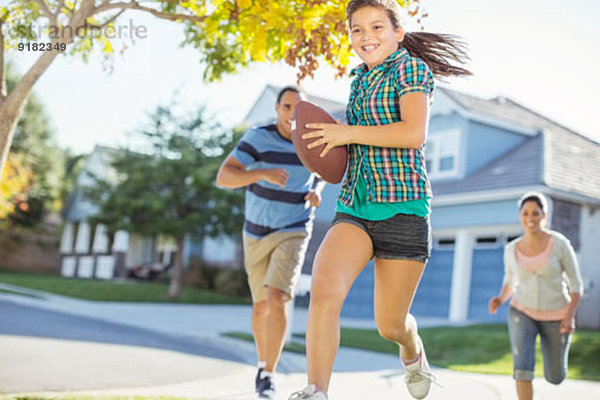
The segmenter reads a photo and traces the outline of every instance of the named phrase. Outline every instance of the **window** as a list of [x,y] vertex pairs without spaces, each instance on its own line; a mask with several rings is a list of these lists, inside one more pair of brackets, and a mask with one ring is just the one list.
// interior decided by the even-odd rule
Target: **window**
[[484,248],[491,249],[500,247],[504,244],[503,241],[503,236],[484,236],[477,236],[475,242],[475,248]]
[[437,132],[429,136],[426,147],[426,165],[429,177],[433,179],[440,178],[457,176],[458,172],[458,160],[460,145],[460,130],[454,130]]
[[498,242],[498,238],[496,237],[489,237],[483,236],[485,237],[478,237],[476,241],[478,245],[479,244],[494,244]]
[[445,250],[450,250],[454,248],[455,244],[455,238],[451,237],[443,237],[439,238],[434,238],[434,246],[436,249]]

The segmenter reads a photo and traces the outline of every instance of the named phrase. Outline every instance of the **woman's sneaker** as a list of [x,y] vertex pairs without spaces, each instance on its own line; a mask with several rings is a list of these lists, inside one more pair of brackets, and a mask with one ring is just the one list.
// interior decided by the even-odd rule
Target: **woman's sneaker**
[[415,361],[407,363],[400,357],[404,366],[406,371],[405,380],[409,393],[416,399],[423,399],[428,395],[431,385],[431,383],[436,381],[435,376],[431,373],[422,342],[420,340],[420,350],[419,355]]
[[290,396],[288,400],[328,400],[327,396],[323,391],[318,391],[315,385],[313,384],[307,386],[300,391],[295,392]]

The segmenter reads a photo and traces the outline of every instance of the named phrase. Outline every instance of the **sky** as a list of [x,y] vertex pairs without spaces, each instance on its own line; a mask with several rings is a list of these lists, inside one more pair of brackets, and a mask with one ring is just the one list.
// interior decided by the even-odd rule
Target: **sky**
[[[485,98],[506,96],[594,140],[600,141],[600,120],[598,109],[600,58],[598,47],[600,36],[600,0],[513,0],[493,1],[471,0],[421,0],[429,15],[423,22],[426,31],[457,34],[468,44],[473,77],[452,79],[440,84],[451,89]],[[183,37],[182,28],[170,22],[158,20],[144,14],[131,12],[123,14],[119,23],[146,27],[146,38],[139,39],[114,61],[112,74],[105,71],[99,58],[94,56],[87,64],[79,60],[60,56],[38,82],[33,90],[44,103],[51,117],[57,143],[78,153],[90,152],[96,144],[115,146],[126,144],[127,134],[144,120],[146,114],[160,104],[165,104],[175,97],[191,110],[203,103],[224,125],[231,126],[242,121],[252,105],[267,84],[282,86],[295,83],[296,70],[284,64],[256,64],[217,83],[207,84],[202,81],[202,70],[196,49],[180,47]],[[350,79],[334,79],[334,71],[323,66],[314,79],[307,79],[302,84],[309,93],[343,102],[347,101]],[[36,53],[14,52],[11,57],[22,74],[35,59]],[[410,20],[406,27],[407,31],[418,29]],[[350,67],[359,63],[360,59],[353,59]]]

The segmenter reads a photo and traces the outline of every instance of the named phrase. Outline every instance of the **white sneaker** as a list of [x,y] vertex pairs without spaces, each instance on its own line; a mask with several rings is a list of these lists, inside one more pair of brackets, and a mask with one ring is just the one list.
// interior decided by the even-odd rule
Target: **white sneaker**
[[404,360],[400,357],[404,366],[406,371],[405,380],[409,393],[416,399],[423,399],[428,395],[431,385],[431,383],[436,381],[435,377],[431,372],[426,356],[423,344],[419,340],[421,349],[417,360],[407,365]]
[[295,392],[290,396],[288,400],[328,400],[327,395],[321,391],[317,391],[316,385],[312,384],[307,386],[300,391]]

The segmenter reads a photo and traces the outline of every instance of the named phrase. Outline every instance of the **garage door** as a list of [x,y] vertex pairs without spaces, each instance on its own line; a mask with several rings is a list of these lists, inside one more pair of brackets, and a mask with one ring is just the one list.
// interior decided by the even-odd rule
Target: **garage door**
[[488,321],[505,321],[508,308],[506,304],[500,308],[497,314],[490,316],[488,312],[488,303],[490,298],[499,293],[502,283],[504,271],[503,262],[503,247],[495,248],[475,248],[473,255],[472,271],[469,304],[469,319]]
[[[437,249],[432,251],[432,256],[425,270],[415,297],[411,311],[414,315],[426,317],[436,317],[447,318],[449,304],[452,273],[452,266],[454,254],[454,249]],[[374,267],[372,260],[358,277],[351,289],[342,309],[342,316],[354,318],[374,318],[373,305]]]
[[373,295],[374,277],[374,265],[372,259],[359,275],[352,287],[343,306],[341,315],[345,317],[354,318],[374,318],[373,303],[374,299]]
[[427,265],[423,275],[412,306],[411,311],[414,315],[426,317],[436,317],[447,318],[449,307],[453,260],[454,256],[454,249],[434,249],[430,260]]

